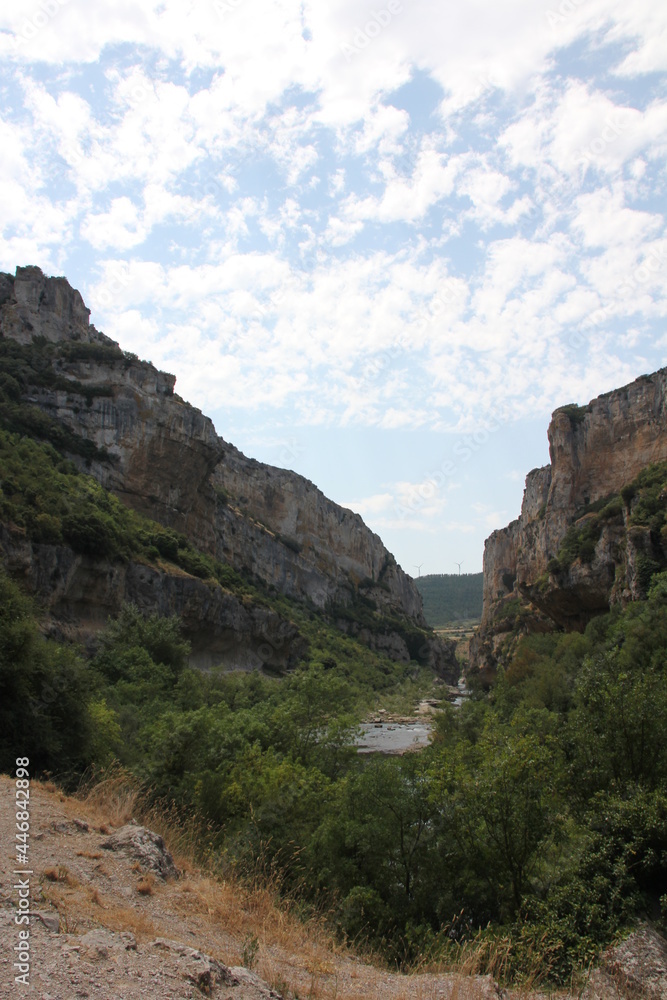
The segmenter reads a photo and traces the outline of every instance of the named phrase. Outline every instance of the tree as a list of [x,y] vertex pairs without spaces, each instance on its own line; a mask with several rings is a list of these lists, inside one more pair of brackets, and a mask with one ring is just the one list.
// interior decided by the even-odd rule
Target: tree
[[547,841],[552,836],[558,811],[557,776],[559,772],[558,753],[553,740],[489,721],[481,739],[474,746],[466,741],[441,751],[434,772],[434,785],[438,790],[442,837],[455,838],[459,853],[458,864],[469,873],[469,888],[462,880],[463,904],[469,900],[477,920],[511,918],[518,912]]
[[0,771],[13,771],[16,756],[28,756],[33,775],[48,770],[64,777],[84,769],[92,758],[91,721],[87,706],[96,679],[72,649],[44,639],[39,634],[30,602],[4,573],[0,572]]
[[655,578],[647,600],[628,607],[609,627],[603,643],[585,659],[576,683],[577,706],[572,715],[570,730],[574,760],[573,773],[576,785],[585,797],[599,789],[606,789],[613,783],[619,790],[626,784],[640,783],[649,788],[661,787],[667,777],[667,572]]
[[149,667],[137,666],[135,660],[146,661],[146,657],[140,657],[138,650],[148,655],[153,664],[164,666],[174,682],[187,665],[191,645],[182,637],[182,626],[178,616],[164,617],[156,613],[145,616],[135,604],[125,604],[116,620],[110,620],[100,640],[101,648],[96,660],[97,665],[109,680],[113,682],[124,677],[144,675]]

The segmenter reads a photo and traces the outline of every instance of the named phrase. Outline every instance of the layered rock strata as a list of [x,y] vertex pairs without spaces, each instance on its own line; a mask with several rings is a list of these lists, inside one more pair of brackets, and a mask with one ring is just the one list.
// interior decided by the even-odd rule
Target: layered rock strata
[[481,627],[471,643],[471,664],[479,668],[494,668],[509,630],[517,625],[516,603],[519,598],[526,629],[558,627],[581,630],[593,615],[606,611],[614,601],[626,602],[644,596],[644,580],[638,568],[644,558],[658,564],[667,557],[660,539],[652,538],[650,530],[631,527],[632,499],[600,527],[594,550],[563,565],[557,557],[571,526],[584,531],[588,519],[596,517],[589,509],[616,495],[650,465],[667,460],[667,369],[662,369],[591,401],[585,408],[570,404],[555,411],[548,429],[550,465],[528,473],[520,517],[486,539],[484,557],[484,600]]
[[307,651],[307,643],[295,625],[267,607],[247,602],[220,587],[181,571],[176,567],[160,568],[137,562],[115,562],[76,553],[66,545],[35,544],[20,531],[0,524],[0,548],[4,565],[13,577],[21,580],[29,591],[36,596],[46,614],[51,637],[86,643],[94,639],[110,617],[116,617],[124,603],[132,603],[145,613],[179,617],[191,646],[190,665],[205,670],[217,665],[230,670],[250,670],[264,668],[279,672],[292,668]]
[[[296,474],[251,460],[217,435],[211,420],[174,393],[175,378],[123,351],[90,323],[90,314],[79,293],[63,278],[47,278],[38,267],[21,267],[14,276],[0,273],[0,336],[24,345],[54,344],[53,377],[23,388],[22,401],[39,409],[93,448],[93,453],[72,458],[132,508],[186,535],[199,549],[295,599],[308,602],[321,610],[353,605],[361,583],[364,595],[381,614],[397,615],[425,629],[420,596],[415,585],[358,515],[329,501],[311,482]],[[444,674],[453,675],[456,670],[452,649],[432,636],[426,636],[422,659]],[[399,635],[385,641],[398,659],[409,659],[408,647]],[[135,591],[125,583],[117,593]]]

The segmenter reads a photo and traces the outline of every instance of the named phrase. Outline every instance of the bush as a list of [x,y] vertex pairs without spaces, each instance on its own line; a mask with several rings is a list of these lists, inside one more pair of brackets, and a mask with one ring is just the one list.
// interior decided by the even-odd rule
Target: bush
[[584,422],[587,412],[590,412],[588,407],[580,406],[577,404],[573,403],[571,404],[567,404],[558,408],[554,413],[563,413],[568,417],[573,428],[575,428]]
[[128,671],[123,671],[119,666],[119,656],[130,651],[141,650],[145,651],[153,664],[159,664],[168,668],[175,680],[186,667],[190,649],[189,643],[183,639],[180,620],[176,617],[162,617],[157,614],[143,615],[135,605],[126,604],[116,620],[110,620],[105,631],[101,637],[101,650],[96,661],[97,665],[108,678],[116,678],[129,675]]
[[124,359],[125,355],[118,345],[111,342],[107,343],[85,342],[69,342],[59,345],[59,355],[69,361],[93,361],[99,363],[107,363]]
[[91,505],[65,515],[62,520],[62,533],[65,540],[76,552],[101,558],[113,559],[121,553],[121,537],[117,527],[110,518]]

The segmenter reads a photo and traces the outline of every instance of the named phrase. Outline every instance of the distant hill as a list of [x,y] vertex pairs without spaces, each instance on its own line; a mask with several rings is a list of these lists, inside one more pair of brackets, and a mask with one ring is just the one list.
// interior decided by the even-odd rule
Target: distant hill
[[480,618],[482,613],[483,574],[427,574],[414,580],[422,596],[425,617],[428,624],[432,627],[460,620]]

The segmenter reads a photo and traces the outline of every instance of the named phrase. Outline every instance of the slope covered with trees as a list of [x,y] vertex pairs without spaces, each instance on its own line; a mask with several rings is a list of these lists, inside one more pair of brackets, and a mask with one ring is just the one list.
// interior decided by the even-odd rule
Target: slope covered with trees
[[465,620],[478,620],[482,615],[483,573],[467,574],[428,574],[415,579],[415,583],[422,596],[425,617],[428,624],[434,627]]
[[643,915],[661,923],[667,914],[667,574],[657,574],[646,600],[592,621],[584,634],[531,636],[520,641],[508,670],[501,671],[489,695],[479,693],[459,710],[447,709],[438,718],[432,745],[420,754],[366,760],[354,752],[352,725],[360,703],[412,684],[408,670],[378,659],[348,638],[311,622],[309,661],[282,680],[256,674],[193,671],[187,665],[187,649],[177,620],[143,615],[129,606],[106,629],[92,658],[39,635],[31,604],[7,576],[0,577],[0,767],[11,770],[18,746],[37,772],[48,770],[70,785],[90,766],[120,760],[157,796],[208,822],[208,845],[243,872],[255,874],[258,865],[279,872],[285,891],[298,892],[304,906],[326,906],[340,932],[407,966],[428,956],[452,959],[474,946],[482,971],[504,953],[504,978],[515,981],[536,971],[561,984],[587,965],[616,932]]

